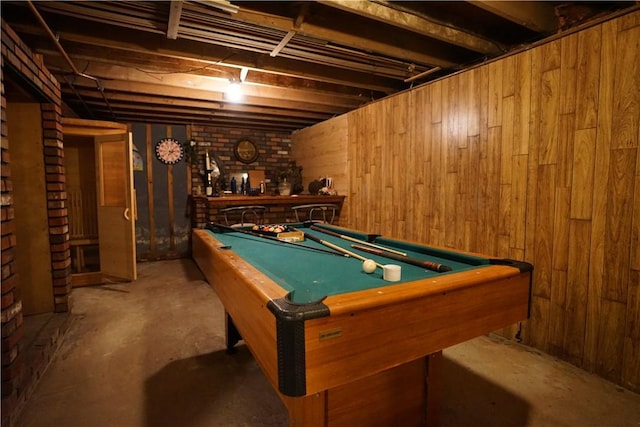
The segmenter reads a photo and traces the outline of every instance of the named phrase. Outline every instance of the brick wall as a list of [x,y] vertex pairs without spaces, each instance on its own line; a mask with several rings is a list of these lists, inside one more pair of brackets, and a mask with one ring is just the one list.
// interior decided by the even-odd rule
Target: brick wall
[[[290,161],[291,137],[290,133],[265,132],[228,128],[221,128],[202,126],[191,126],[188,130],[190,139],[197,142],[197,162],[192,163],[191,170],[191,189],[201,188],[204,193],[204,182],[200,171],[204,162],[204,154],[207,149],[219,158],[223,165],[229,181],[231,174],[237,174],[247,172],[251,170],[261,170],[265,171],[266,187],[266,193],[271,194],[276,191],[277,175],[277,169],[286,167]],[[255,143],[259,152],[259,157],[254,163],[245,164],[235,159],[234,151],[235,143],[242,139],[248,139]],[[205,198],[194,198],[191,211],[192,227],[202,229],[211,218],[212,212],[208,210]],[[272,209],[285,209],[275,207]],[[193,189],[191,194],[196,194]],[[227,181],[227,190],[229,185]]]
[[[14,233],[13,189],[10,170],[21,165],[11,165],[9,134],[6,114],[5,79],[11,69],[11,75],[20,77],[15,82],[41,102],[43,137],[43,154],[45,161],[49,231],[54,301],[54,311],[60,313],[67,313],[70,308],[71,279],[70,270],[70,253],[68,243],[68,222],[66,200],[62,128],[60,123],[61,109],[61,99],[59,83],[44,66],[40,56],[33,53],[2,20],[2,46],[0,83],[2,112],[1,123],[0,207],[1,213],[0,227],[2,235],[1,262],[2,266],[1,305],[1,329],[2,425],[10,426],[49,360],[46,354],[34,359],[27,356],[24,341],[24,331],[22,305],[15,292],[20,285],[20,275],[15,271],[14,254],[17,243]],[[61,337],[60,328],[56,328],[57,334],[49,339],[43,350],[52,354]]]
[[[201,187],[204,192],[204,183],[199,171],[202,167],[205,149],[219,157],[227,174],[234,174],[256,170],[264,170],[267,182],[267,194],[273,193],[276,189],[276,170],[286,167],[291,159],[290,155],[291,145],[291,133],[264,132],[252,130],[246,130],[231,128],[220,128],[194,125],[189,128],[190,139],[197,142],[198,165],[192,165],[192,189]],[[258,148],[259,156],[257,160],[249,165],[236,160],[233,152],[236,142],[242,139],[248,139],[255,143]]]

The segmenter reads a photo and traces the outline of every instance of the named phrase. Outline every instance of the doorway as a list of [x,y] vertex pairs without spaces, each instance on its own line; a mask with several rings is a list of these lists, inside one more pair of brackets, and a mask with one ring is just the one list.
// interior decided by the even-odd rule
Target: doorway
[[69,118],[62,118],[64,138],[68,205],[70,244],[72,263],[72,283],[73,287],[117,281],[132,281],[136,279],[135,250],[135,206],[132,173],[131,135],[126,126],[118,123]]
[[[84,275],[89,274],[94,275],[100,271],[99,241],[97,211],[96,184],[96,174],[94,140],[90,137],[77,135],[65,135],[64,143],[65,147],[65,161],[68,205],[69,227],[69,239],[71,255],[71,266],[73,275]],[[76,281],[81,278],[76,277]]]

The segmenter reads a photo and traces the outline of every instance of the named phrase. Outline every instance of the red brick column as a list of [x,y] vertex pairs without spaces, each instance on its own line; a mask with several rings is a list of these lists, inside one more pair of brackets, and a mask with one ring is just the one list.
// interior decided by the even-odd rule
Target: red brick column
[[71,258],[69,244],[69,231],[63,143],[63,134],[61,122],[61,109],[59,105],[49,104],[42,104],[44,143],[48,217],[52,267],[55,312],[64,312],[69,310],[69,295],[71,291]]
[[191,196],[191,224],[192,228],[204,228],[206,225],[208,220],[207,215],[207,198],[200,196]]
[[[49,232],[55,312],[66,312],[70,309],[69,298],[71,292],[70,257],[68,242],[68,224],[62,130],[60,122],[61,110],[61,96],[59,83],[44,66],[41,56],[32,53],[9,26],[2,20],[2,46],[0,84],[2,114],[1,118],[0,167],[0,218],[1,240],[1,329],[2,425],[10,426],[13,422],[16,414],[28,396],[48,360],[46,356],[33,363],[25,357],[23,339],[24,332],[22,303],[17,297],[16,289],[20,284],[20,278],[13,260],[17,243],[14,232],[13,187],[11,177],[11,167],[22,167],[11,163],[9,134],[5,111],[7,104],[4,85],[9,69],[12,75],[20,76],[20,82],[27,82],[25,89],[34,94],[34,99],[42,100],[43,155],[45,159]],[[53,340],[57,342],[62,337],[58,335]],[[50,343],[51,353],[56,346]]]

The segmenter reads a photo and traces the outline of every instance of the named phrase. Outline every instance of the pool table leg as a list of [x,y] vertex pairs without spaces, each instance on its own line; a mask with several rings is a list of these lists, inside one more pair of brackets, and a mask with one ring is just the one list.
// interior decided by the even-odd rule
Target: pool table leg
[[289,415],[289,427],[339,427],[370,426],[437,427],[441,394],[441,369],[442,351],[430,355],[364,378],[320,392],[301,397],[281,396]]
[[233,321],[229,313],[225,311],[225,337],[227,353],[235,353],[235,346],[242,338]]

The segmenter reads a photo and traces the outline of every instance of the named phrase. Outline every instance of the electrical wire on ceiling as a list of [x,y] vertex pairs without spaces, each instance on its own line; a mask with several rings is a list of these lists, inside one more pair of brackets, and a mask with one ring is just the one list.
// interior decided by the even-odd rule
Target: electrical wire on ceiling
[[62,77],[67,85],[70,87],[76,97],[91,117],[93,119],[95,119],[95,116],[92,111],[86,103],[73,84],[73,82],[69,81],[66,75],[63,75]]
[[[107,106],[114,120],[116,120],[116,117],[108,100],[104,92],[104,88],[98,78],[79,71],[60,43],[58,37],[53,32],[48,25],[31,0],[27,0],[27,3],[30,9],[53,42],[58,50],[70,67],[74,75],[94,81],[98,90],[101,94],[105,103]],[[72,88],[79,98],[80,96],[71,84]],[[83,100],[82,103],[86,106]]]
[[154,71],[143,69],[138,67],[134,68],[138,71],[148,74],[168,75],[173,74],[179,74],[192,73],[205,70],[216,71],[222,73],[229,73],[225,70],[214,68],[209,68],[218,64],[210,64],[205,66],[186,69],[185,70],[163,71]]
[[[168,71],[153,71],[144,69],[137,67],[134,69],[136,70],[149,75],[167,75],[191,73],[196,73],[199,71],[207,70],[216,71],[227,76],[225,78],[231,82],[236,80],[235,74],[228,70],[217,68],[209,68],[222,64],[237,53],[233,52],[225,57],[220,59],[214,63],[199,67],[192,68],[184,70]],[[245,67],[241,67],[239,82],[243,83],[250,68]],[[226,68],[231,66],[225,65]]]

